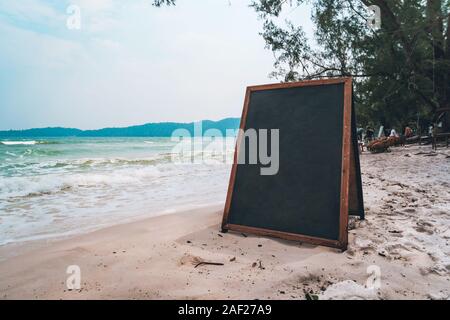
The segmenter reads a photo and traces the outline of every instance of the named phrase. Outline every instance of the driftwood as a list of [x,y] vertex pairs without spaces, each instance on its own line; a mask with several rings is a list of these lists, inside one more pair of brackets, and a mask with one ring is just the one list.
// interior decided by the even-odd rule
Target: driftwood
[[225,263],[213,262],[206,261],[198,257],[195,257],[192,262],[194,264],[194,268],[196,268],[202,265],[214,265],[221,266]]
[[436,152],[433,151],[429,152],[420,152],[414,154],[416,155],[431,156],[436,156],[439,154]]
[[200,262],[195,265],[194,268],[197,268],[198,266],[205,265],[214,265],[223,266],[224,264],[225,263],[220,263],[212,262],[202,261],[204,262]]

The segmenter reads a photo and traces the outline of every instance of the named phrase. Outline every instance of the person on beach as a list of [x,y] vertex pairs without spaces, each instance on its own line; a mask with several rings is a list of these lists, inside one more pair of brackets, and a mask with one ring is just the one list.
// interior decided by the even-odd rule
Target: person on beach
[[358,128],[357,131],[357,137],[359,141],[362,141],[363,140],[363,136],[364,130],[363,128]]
[[413,133],[413,130],[408,126],[407,125],[404,131],[404,135],[406,139],[407,138],[412,137]]
[[361,154],[364,150],[364,142],[363,138],[364,134],[364,128],[361,128],[361,127],[357,129],[357,136],[358,144],[360,152]]
[[393,127],[390,132],[390,135],[388,136],[393,137],[398,137],[398,135],[395,129]]
[[373,140],[374,136],[374,130],[369,126],[367,126],[366,131],[366,138],[367,142],[371,142]]

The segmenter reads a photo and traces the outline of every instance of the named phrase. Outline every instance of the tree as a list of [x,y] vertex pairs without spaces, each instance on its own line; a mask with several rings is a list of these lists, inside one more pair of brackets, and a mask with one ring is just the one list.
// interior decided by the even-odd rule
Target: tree
[[[355,81],[355,99],[358,112],[358,121],[362,124],[381,124],[398,127],[421,119],[423,123],[427,123],[450,107],[450,17],[449,12],[450,0],[290,0],[252,0],[251,5],[263,21],[263,37],[267,46],[275,55],[274,72],[270,75],[283,81],[291,81],[340,76],[353,76]],[[278,16],[293,2],[298,8],[310,2],[312,6],[311,16],[315,26],[314,39],[308,39],[302,27],[292,21],[279,22]],[[381,15],[381,26],[375,30],[366,23],[370,18],[368,7],[374,5],[379,8]],[[445,129],[450,132],[450,109],[443,118]],[[174,5],[174,1],[154,1],[157,6],[164,4]]]

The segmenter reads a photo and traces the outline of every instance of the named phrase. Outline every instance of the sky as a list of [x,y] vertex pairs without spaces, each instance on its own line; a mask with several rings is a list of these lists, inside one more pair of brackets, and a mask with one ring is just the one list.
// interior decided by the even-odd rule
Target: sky
[[[89,129],[108,127],[116,127],[163,121],[189,122],[204,119],[216,120],[227,117],[240,117],[246,86],[276,82],[268,76],[273,69],[274,58],[261,37],[262,22],[246,0],[179,0],[176,7],[154,8],[149,0],[22,0],[18,1],[0,0],[0,130],[55,126]],[[307,33],[312,33],[312,25],[308,8],[288,8],[282,19],[289,18],[304,26]]]

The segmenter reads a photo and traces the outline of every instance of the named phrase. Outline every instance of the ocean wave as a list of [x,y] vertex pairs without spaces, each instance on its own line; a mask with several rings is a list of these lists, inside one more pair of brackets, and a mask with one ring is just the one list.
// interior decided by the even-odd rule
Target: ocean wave
[[28,141],[0,141],[0,145],[12,146],[23,145],[33,145],[50,144],[57,144],[60,142],[54,141],[44,141],[30,140]]
[[32,170],[28,170],[19,169],[17,174],[12,174],[4,176],[0,175],[0,204],[3,200],[10,201],[15,201],[14,198],[49,196],[54,194],[65,193],[74,194],[80,192],[86,192],[94,194],[98,191],[117,190],[121,192],[130,188],[138,189],[156,188],[162,181],[171,180],[183,181],[192,177],[209,176],[212,172],[225,171],[229,170],[218,162],[213,164],[194,165],[190,163],[184,164],[164,163],[160,163],[156,165],[135,166],[91,168],[81,171],[76,169],[63,167],[58,169],[47,170],[39,167]]
[[160,163],[164,162],[165,158],[161,157],[162,158],[140,159],[128,159],[114,158],[110,159],[104,158],[82,159],[70,160],[59,160],[41,164],[41,168],[47,169],[54,168],[60,168],[69,166],[73,168],[84,168],[99,167],[112,166],[116,167],[137,166],[151,166]]
[[[225,164],[232,159],[232,155],[216,154],[213,152],[201,152],[193,154],[187,154],[161,153],[148,158],[127,159],[125,158],[100,158],[60,159],[40,161],[38,162],[36,158],[31,157],[27,160],[23,154],[16,154],[6,151],[6,154],[15,158],[19,157],[23,160],[15,162],[8,161],[0,165],[0,175],[13,176],[28,176],[66,172],[68,174],[79,172],[86,172],[90,170],[120,170],[129,168],[144,169],[148,167],[164,165],[175,166],[186,164],[192,164],[193,158],[195,158],[196,163],[213,164]],[[33,156],[47,156],[61,153],[55,150],[49,150],[45,151],[33,150]]]
[[35,149],[29,149],[23,150],[25,149],[17,150],[17,149],[12,152],[8,150],[5,150],[4,155],[16,158],[31,158],[35,156],[56,156],[64,154],[66,152],[63,150],[53,150],[39,149],[33,148]]
[[122,169],[109,172],[97,172],[75,173],[70,174],[66,172],[59,174],[50,174],[34,176],[26,176],[4,177],[0,176],[0,199],[9,200],[13,200],[14,198],[35,197],[55,194],[63,192],[70,192],[82,189],[118,187],[132,185],[141,185],[158,178],[165,174],[155,167],[147,167],[140,169]]
[[7,145],[34,145],[38,143],[37,141],[0,141],[0,144]]
[[[68,174],[79,172],[86,172],[90,170],[103,170],[107,169],[118,170],[129,168],[145,168],[170,163],[171,156],[162,154],[151,158],[135,159],[111,158],[96,158],[74,159],[59,159],[37,162],[35,158],[32,158],[27,161],[22,155],[13,154],[7,151],[6,154],[15,158],[19,157],[24,160],[12,163],[11,161],[0,163],[0,176],[32,176],[45,174],[60,173],[66,172]],[[49,152],[39,152],[39,155],[49,155]],[[33,155],[38,155],[37,152],[33,152]]]

